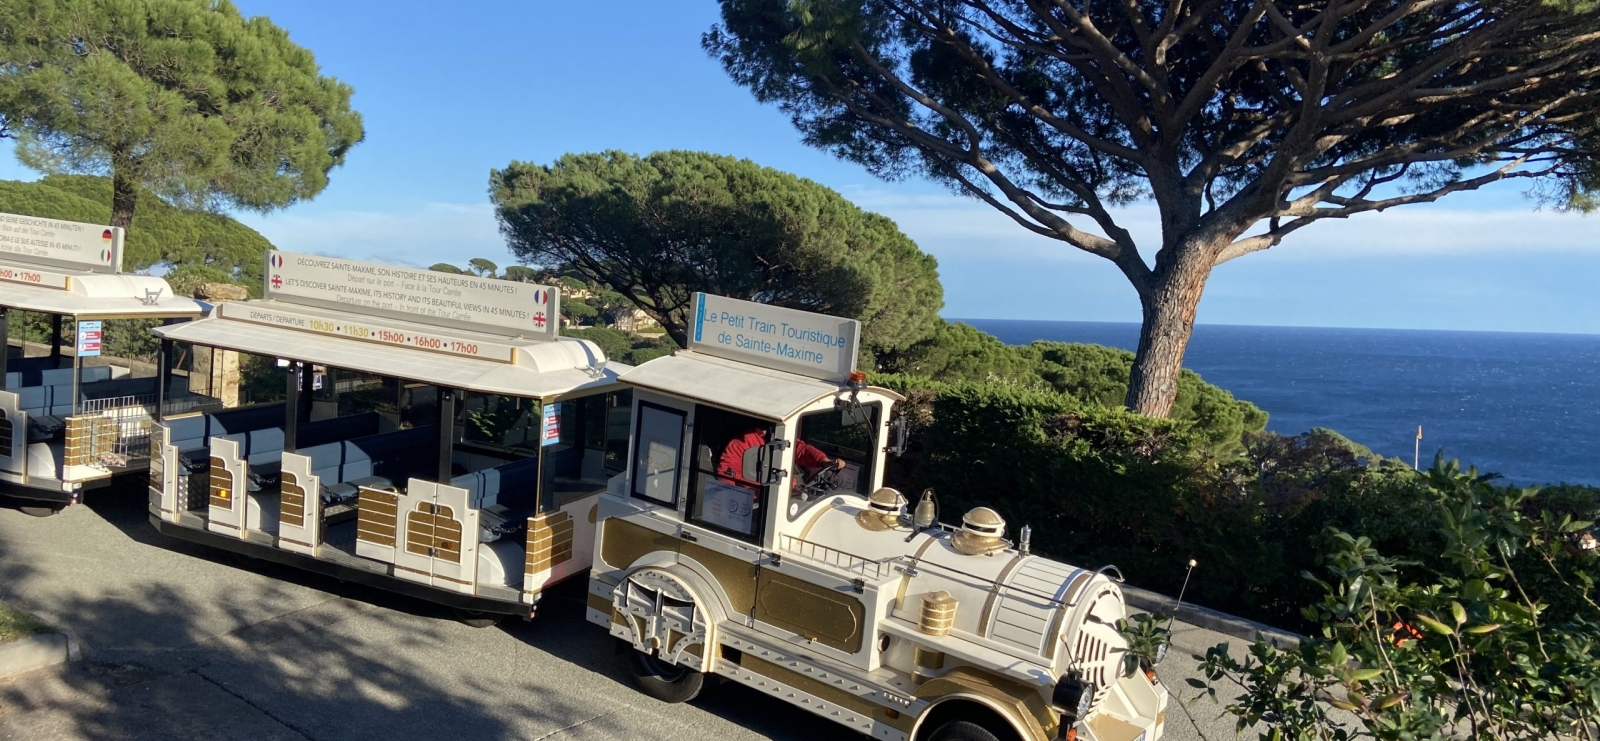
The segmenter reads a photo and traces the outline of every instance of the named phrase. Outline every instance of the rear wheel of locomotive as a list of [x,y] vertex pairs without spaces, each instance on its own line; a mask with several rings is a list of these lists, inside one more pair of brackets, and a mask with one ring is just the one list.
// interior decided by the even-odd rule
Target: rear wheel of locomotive
[[675,703],[687,702],[697,696],[704,686],[705,676],[702,672],[663,661],[652,655],[636,650],[631,645],[626,647],[628,669],[641,692],[664,702]]

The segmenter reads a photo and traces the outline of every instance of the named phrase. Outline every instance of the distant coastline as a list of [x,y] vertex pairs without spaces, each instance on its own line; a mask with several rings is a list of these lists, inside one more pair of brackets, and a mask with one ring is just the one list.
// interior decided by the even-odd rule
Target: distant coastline
[[[1184,364],[1207,379],[1270,413],[1269,430],[1292,435],[1314,427],[1329,427],[1384,455],[1411,460],[1417,425],[1423,425],[1422,459],[1425,465],[1438,450],[1519,484],[1600,483],[1600,335],[1439,330],[1197,325]],[[1139,325],[1125,323],[952,318],[992,334],[1010,345],[1040,340],[1090,343],[1135,349]]]

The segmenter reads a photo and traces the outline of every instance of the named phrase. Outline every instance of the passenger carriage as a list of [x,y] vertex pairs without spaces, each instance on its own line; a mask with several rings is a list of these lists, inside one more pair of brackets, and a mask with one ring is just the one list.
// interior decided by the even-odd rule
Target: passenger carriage
[[473,622],[509,614],[529,616],[546,586],[588,570],[597,497],[624,462],[631,393],[617,382],[618,370],[592,342],[558,337],[559,294],[550,287],[290,253],[269,255],[264,300],[221,304],[206,320],[158,329],[165,353],[185,347],[240,354],[247,392],[236,408],[164,418],[154,439],[150,510],[153,523],[166,534],[455,606]]
[[44,516],[82,499],[84,491],[109,484],[114,475],[145,472],[149,459],[148,435],[159,408],[174,410],[212,406],[218,402],[203,386],[191,390],[187,376],[168,379],[175,385],[159,386],[153,358],[112,356],[102,349],[108,329],[125,338],[144,338],[143,322],[188,320],[202,315],[202,306],[192,299],[176,296],[162,277],[121,273],[123,229],[0,213],[0,335],[5,351],[0,357],[0,492],[25,501],[23,512]]
[[1125,641],[1116,628],[1126,609],[1120,589],[1108,575],[1043,558],[1006,539],[1006,523],[988,508],[966,513],[960,528],[938,524],[931,495],[914,503],[882,485],[886,454],[901,444],[890,414],[899,395],[867,384],[855,370],[857,322],[699,294],[696,299],[689,350],[642,364],[620,377],[635,389],[629,465],[601,499],[587,615],[625,643],[641,690],[671,702],[692,698],[708,674],[745,684],[866,734],[881,739],[1155,741],[1164,729],[1167,692],[1148,671],[1123,672]]

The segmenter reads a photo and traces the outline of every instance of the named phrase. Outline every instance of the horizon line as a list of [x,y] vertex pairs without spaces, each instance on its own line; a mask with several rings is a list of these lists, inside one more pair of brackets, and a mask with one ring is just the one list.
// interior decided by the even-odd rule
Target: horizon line
[[[1448,329],[1436,328],[1365,326],[1344,326],[1297,324],[1257,324],[1196,322],[1195,327],[1210,327],[1352,330],[1407,332],[1440,332],[1470,334],[1531,335],[1550,335],[1568,337],[1600,337],[1600,332],[1545,330]],[[1031,319],[980,317],[947,317],[941,315],[946,321],[968,323],[975,321],[984,322],[1038,322],[1072,324],[1124,325],[1137,327],[1142,323],[1138,321],[1084,320],[1060,319]]]

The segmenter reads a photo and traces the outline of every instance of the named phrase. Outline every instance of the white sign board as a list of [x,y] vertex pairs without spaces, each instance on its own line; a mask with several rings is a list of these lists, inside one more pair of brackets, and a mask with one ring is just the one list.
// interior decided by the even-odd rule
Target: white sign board
[[0,213],[0,259],[11,261],[108,273],[120,273],[124,234],[121,228],[11,214]]
[[264,298],[287,302],[397,318],[500,335],[552,340],[557,337],[559,322],[559,293],[548,286],[334,258],[274,251],[268,254]]
[[844,382],[855,368],[858,356],[860,325],[858,321],[700,293],[696,293],[693,300],[689,349],[699,352],[829,381]]
[[222,317],[255,323],[402,347],[421,349],[446,354],[506,362],[513,360],[512,345],[451,336],[447,333],[420,332],[396,323],[394,327],[380,321],[367,321],[360,315],[343,315],[337,318],[304,314],[283,308],[260,305],[252,302],[226,302],[218,307]]

